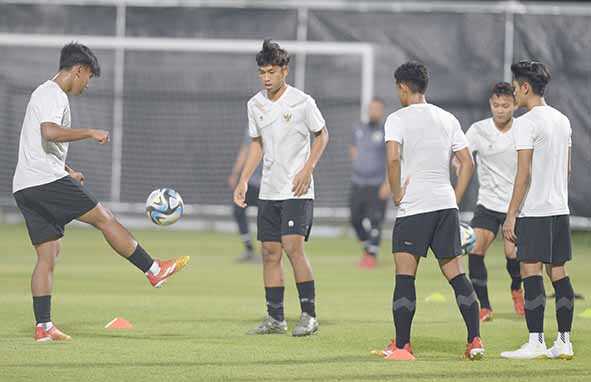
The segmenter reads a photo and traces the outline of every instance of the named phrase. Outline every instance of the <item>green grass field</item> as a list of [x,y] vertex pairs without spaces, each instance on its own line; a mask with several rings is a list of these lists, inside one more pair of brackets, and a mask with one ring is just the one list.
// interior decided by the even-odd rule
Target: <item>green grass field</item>
[[[488,357],[480,363],[460,360],[465,344],[465,331],[451,289],[441,275],[432,256],[422,263],[417,280],[417,309],[413,330],[413,345],[418,361],[410,363],[389,362],[368,355],[371,349],[384,347],[392,336],[391,301],[393,284],[392,263],[388,240],[384,244],[380,267],[373,271],[360,271],[355,266],[359,250],[352,238],[314,239],[306,246],[317,278],[317,309],[321,326],[319,334],[308,338],[294,338],[290,336],[248,336],[244,333],[256,324],[265,313],[260,265],[236,265],[232,259],[242,250],[237,236],[160,230],[135,232],[136,238],[156,257],[192,255],[190,265],[162,289],[153,289],[139,271],[114,254],[97,231],[70,228],[63,242],[63,252],[57,267],[53,303],[53,321],[74,339],[68,343],[37,344],[32,340],[33,324],[29,284],[35,256],[23,226],[0,226],[0,239],[4,248],[0,261],[0,381],[213,381],[372,381],[377,380],[460,381],[524,381],[591,380],[591,319],[575,318],[573,339],[576,355],[573,361],[511,361],[499,359],[499,352],[516,348],[526,340],[525,322],[514,315],[508,290],[508,280],[498,241],[488,256],[489,280],[495,320],[483,326],[482,333]],[[591,299],[591,279],[587,276],[591,265],[591,235],[577,234],[574,238],[574,262],[569,266],[576,290]],[[286,312],[290,329],[299,316],[299,306],[290,268],[286,262]],[[108,331],[102,327],[116,316],[126,317],[136,326],[132,331]],[[551,344],[556,334],[553,301],[548,301],[546,313],[546,341]],[[433,292],[441,292],[447,297],[447,303],[426,303],[424,298]],[[576,316],[591,304],[588,300],[576,304]]]

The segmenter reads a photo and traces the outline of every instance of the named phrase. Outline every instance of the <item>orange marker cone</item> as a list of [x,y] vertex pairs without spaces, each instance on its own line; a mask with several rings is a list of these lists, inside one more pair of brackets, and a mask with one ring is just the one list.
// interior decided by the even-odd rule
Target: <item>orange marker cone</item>
[[128,321],[125,319],[120,317],[116,317],[105,326],[105,329],[113,329],[126,330],[133,329],[133,325]]

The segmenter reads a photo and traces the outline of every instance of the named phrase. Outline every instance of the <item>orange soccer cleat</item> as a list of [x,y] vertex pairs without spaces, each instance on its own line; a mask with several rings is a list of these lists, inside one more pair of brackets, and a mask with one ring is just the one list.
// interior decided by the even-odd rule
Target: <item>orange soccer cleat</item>
[[482,342],[479,337],[475,337],[472,341],[466,345],[466,349],[464,354],[464,358],[471,360],[481,360],[484,356],[485,350]]
[[[384,359],[388,360],[403,361],[412,361],[417,360],[413,353],[410,343],[406,343],[402,348],[397,348],[394,340],[393,339],[384,352]],[[387,349],[391,349],[388,352]]]
[[493,313],[492,309],[485,308],[481,308],[479,314],[480,321],[483,322],[492,321],[493,319]]
[[184,268],[190,260],[190,256],[182,256],[175,259],[167,260],[156,260],[160,266],[160,270],[158,274],[154,275],[150,272],[147,272],[146,275],[148,279],[152,285],[157,288],[161,287],[169,278],[177,272]]
[[377,261],[376,257],[371,255],[364,251],[364,252],[360,261],[358,265],[359,268],[364,269],[373,269],[377,266]]
[[41,326],[37,326],[35,332],[34,338],[36,342],[64,341],[72,340],[70,336],[62,332],[54,326],[47,330],[46,330]]

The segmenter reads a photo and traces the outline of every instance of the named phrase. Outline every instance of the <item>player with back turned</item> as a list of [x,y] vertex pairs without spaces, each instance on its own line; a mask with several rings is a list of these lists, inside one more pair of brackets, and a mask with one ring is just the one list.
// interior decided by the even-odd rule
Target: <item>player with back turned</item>
[[[406,361],[415,359],[411,343],[411,327],[416,305],[415,277],[421,257],[426,257],[428,249],[431,249],[438,261],[440,269],[453,288],[458,306],[467,329],[467,342],[464,357],[468,359],[481,359],[485,352],[480,336],[478,302],[473,288],[462,268],[458,205],[464,194],[474,170],[474,165],[467,141],[457,119],[450,113],[434,105],[427,103],[425,96],[429,80],[427,68],[421,63],[407,62],[396,69],[394,76],[402,108],[388,116],[385,126],[388,178],[394,201],[397,207],[392,246],[396,273],[392,307],[396,338],[381,352],[385,359]],[[450,161],[453,154],[459,163],[459,176],[454,190],[450,180]]]

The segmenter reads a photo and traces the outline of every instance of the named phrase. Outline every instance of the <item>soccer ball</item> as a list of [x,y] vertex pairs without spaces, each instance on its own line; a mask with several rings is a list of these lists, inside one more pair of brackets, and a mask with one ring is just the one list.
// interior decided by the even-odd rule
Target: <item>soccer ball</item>
[[460,225],[460,229],[461,247],[465,253],[470,253],[473,249],[475,245],[476,241],[476,237],[474,231],[472,227],[466,223],[461,222]]
[[146,213],[152,222],[158,225],[169,225],[174,223],[179,220],[183,213],[184,205],[183,201],[179,193],[170,188],[161,188],[153,191],[149,196],[146,202]]

